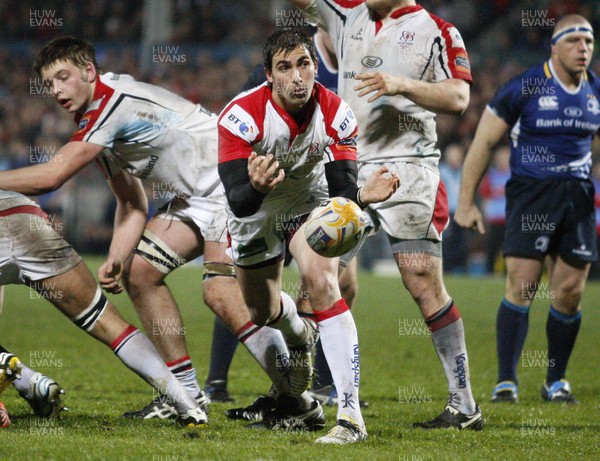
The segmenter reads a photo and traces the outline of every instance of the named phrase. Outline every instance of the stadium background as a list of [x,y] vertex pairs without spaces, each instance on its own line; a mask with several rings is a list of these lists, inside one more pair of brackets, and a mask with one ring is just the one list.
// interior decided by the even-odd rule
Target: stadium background
[[[71,34],[88,39],[96,45],[99,65],[106,71],[131,74],[136,78],[163,86],[217,113],[237,94],[253,66],[261,60],[261,44],[274,27],[306,25],[304,19],[283,0],[145,0],[106,0],[86,1],[0,1],[0,169],[8,169],[46,161],[68,140],[74,129],[72,118],[57,105],[31,69],[33,58],[42,45],[56,35]],[[570,0],[511,1],[507,0],[430,0],[418,2],[435,14],[455,24],[464,37],[471,60],[474,81],[469,108],[462,117],[438,116],[438,143],[445,161],[447,146],[458,146],[463,152],[470,143],[482,110],[500,85],[529,66],[549,56],[549,37],[556,18],[568,13],[578,12],[589,18],[596,31],[600,30],[600,5],[598,1]],[[114,207],[113,199],[97,167],[90,165],[58,191],[40,197],[39,201],[59,230],[82,253],[104,253],[110,240]],[[468,232],[459,236],[460,251],[468,256],[455,265],[447,264],[449,270],[479,275],[483,273],[486,238]],[[381,268],[376,258],[384,258],[388,250],[384,239],[375,239],[361,259],[363,269]],[[168,191],[148,185],[148,194],[154,207],[168,198]],[[591,68],[600,74],[600,60],[594,59]],[[450,256],[454,243],[444,249]],[[502,271],[499,258],[495,270]],[[596,145],[595,159],[600,152]]]

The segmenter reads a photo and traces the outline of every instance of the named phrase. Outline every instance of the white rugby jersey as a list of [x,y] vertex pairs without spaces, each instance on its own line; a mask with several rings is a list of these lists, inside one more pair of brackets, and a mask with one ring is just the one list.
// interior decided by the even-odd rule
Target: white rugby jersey
[[383,162],[398,158],[415,163],[437,165],[440,153],[435,144],[437,140],[435,115],[403,96],[384,96],[371,103],[366,102],[373,92],[360,98],[354,88],[360,82],[354,79],[355,74],[367,72],[382,72],[426,82],[439,82],[453,77],[471,82],[470,65],[461,35],[453,25],[429,13],[420,6],[403,7],[392,12],[390,18],[383,23],[375,17],[363,0],[316,0],[316,17],[310,17],[329,32],[336,50],[339,65],[338,92],[350,105],[356,114],[359,123],[358,156],[360,162]]
[[219,116],[218,128],[219,136],[219,163],[248,158],[253,151],[260,155],[273,154],[285,172],[285,180],[268,194],[264,201],[286,194],[292,194],[308,190],[316,185],[325,185],[324,163],[336,160],[356,160],[356,144],[357,122],[352,110],[342,99],[315,81],[312,97],[308,104],[308,112],[304,124],[300,127],[292,116],[274,102],[269,84],[267,83],[241,94],[229,103]]
[[98,161],[108,177],[114,174],[114,165],[137,177],[165,184],[165,188],[181,197],[207,196],[220,185],[217,169],[217,147],[216,116],[203,108],[161,87],[135,81],[130,75],[107,73],[99,76],[96,86],[92,104],[84,114],[75,117],[78,127],[70,141],[83,141],[106,147],[112,153]]

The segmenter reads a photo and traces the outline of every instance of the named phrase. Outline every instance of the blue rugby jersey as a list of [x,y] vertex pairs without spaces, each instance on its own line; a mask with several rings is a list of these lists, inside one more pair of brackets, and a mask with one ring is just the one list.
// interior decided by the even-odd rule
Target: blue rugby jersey
[[511,126],[511,154],[510,165],[512,174],[522,175],[542,179],[546,178],[585,179],[589,178],[591,167],[591,146],[593,137],[600,127],[600,84],[596,75],[592,71],[587,72],[578,89],[571,91],[565,88],[553,71],[551,61],[547,62],[531,68],[502,87],[488,105],[488,109],[501,118]]

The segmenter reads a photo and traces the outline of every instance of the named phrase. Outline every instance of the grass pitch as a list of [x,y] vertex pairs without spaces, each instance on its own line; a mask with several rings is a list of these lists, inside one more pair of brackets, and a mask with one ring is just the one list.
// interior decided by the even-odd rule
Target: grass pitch
[[[159,461],[216,460],[394,460],[398,461],[437,460],[589,460],[600,459],[600,372],[598,368],[600,317],[600,283],[589,283],[584,298],[584,316],[576,348],[571,359],[568,377],[581,404],[574,407],[541,402],[540,390],[547,365],[545,323],[552,292],[543,283],[531,313],[529,334],[520,363],[520,405],[492,404],[488,400],[496,378],[495,320],[498,304],[503,295],[504,279],[446,278],[447,286],[462,314],[466,330],[473,388],[488,423],[482,432],[446,430],[432,432],[410,428],[412,422],[431,418],[441,411],[447,398],[446,379],[416,307],[402,286],[398,277],[386,278],[361,273],[359,294],[354,311],[361,344],[361,397],[371,404],[363,411],[370,437],[366,443],[340,447],[316,446],[313,440],[323,433],[282,433],[247,429],[242,422],[228,421],[223,413],[232,404],[211,404],[209,427],[193,439],[169,421],[134,421],[121,418],[123,412],[144,406],[155,396],[152,389],[120,363],[108,348],[89,337],[38,295],[23,286],[7,286],[4,312],[0,321],[0,343],[42,372],[56,379],[66,390],[65,402],[71,409],[60,420],[50,421],[34,417],[27,404],[10,388],[1,395],[14,424],[0,432],[0,460],[136,460]],[[202,303],[200,268],[186,268],[171,275],[168,280],[183,313],[189,349],[202,384],[207,374],[213,315]],[[236,399],[234,406],[249,404],[258,393],[267,391],[269,382],[249,354],[240,346],[230,371],[229,390]],[[125,295],[111,297],[125,318],[139,326],[134,310]],[[285,285],[293,291],[297,274],[288,269]],[[335,422],[335,407],[326,407],[327,429]],[[88,264],[95,270],[100,260],[87,257]]]

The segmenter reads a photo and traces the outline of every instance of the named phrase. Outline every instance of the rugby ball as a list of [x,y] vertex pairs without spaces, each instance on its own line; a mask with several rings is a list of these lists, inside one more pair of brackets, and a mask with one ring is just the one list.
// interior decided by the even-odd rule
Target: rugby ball
[[315,252],[324,257],[338,257],[353,249],[357,244],[365,231],[367,223],[360,207],[351,200],[341,197],[335,197],[323,203],[312,211],[307,220],[304,231],[307,242]]

